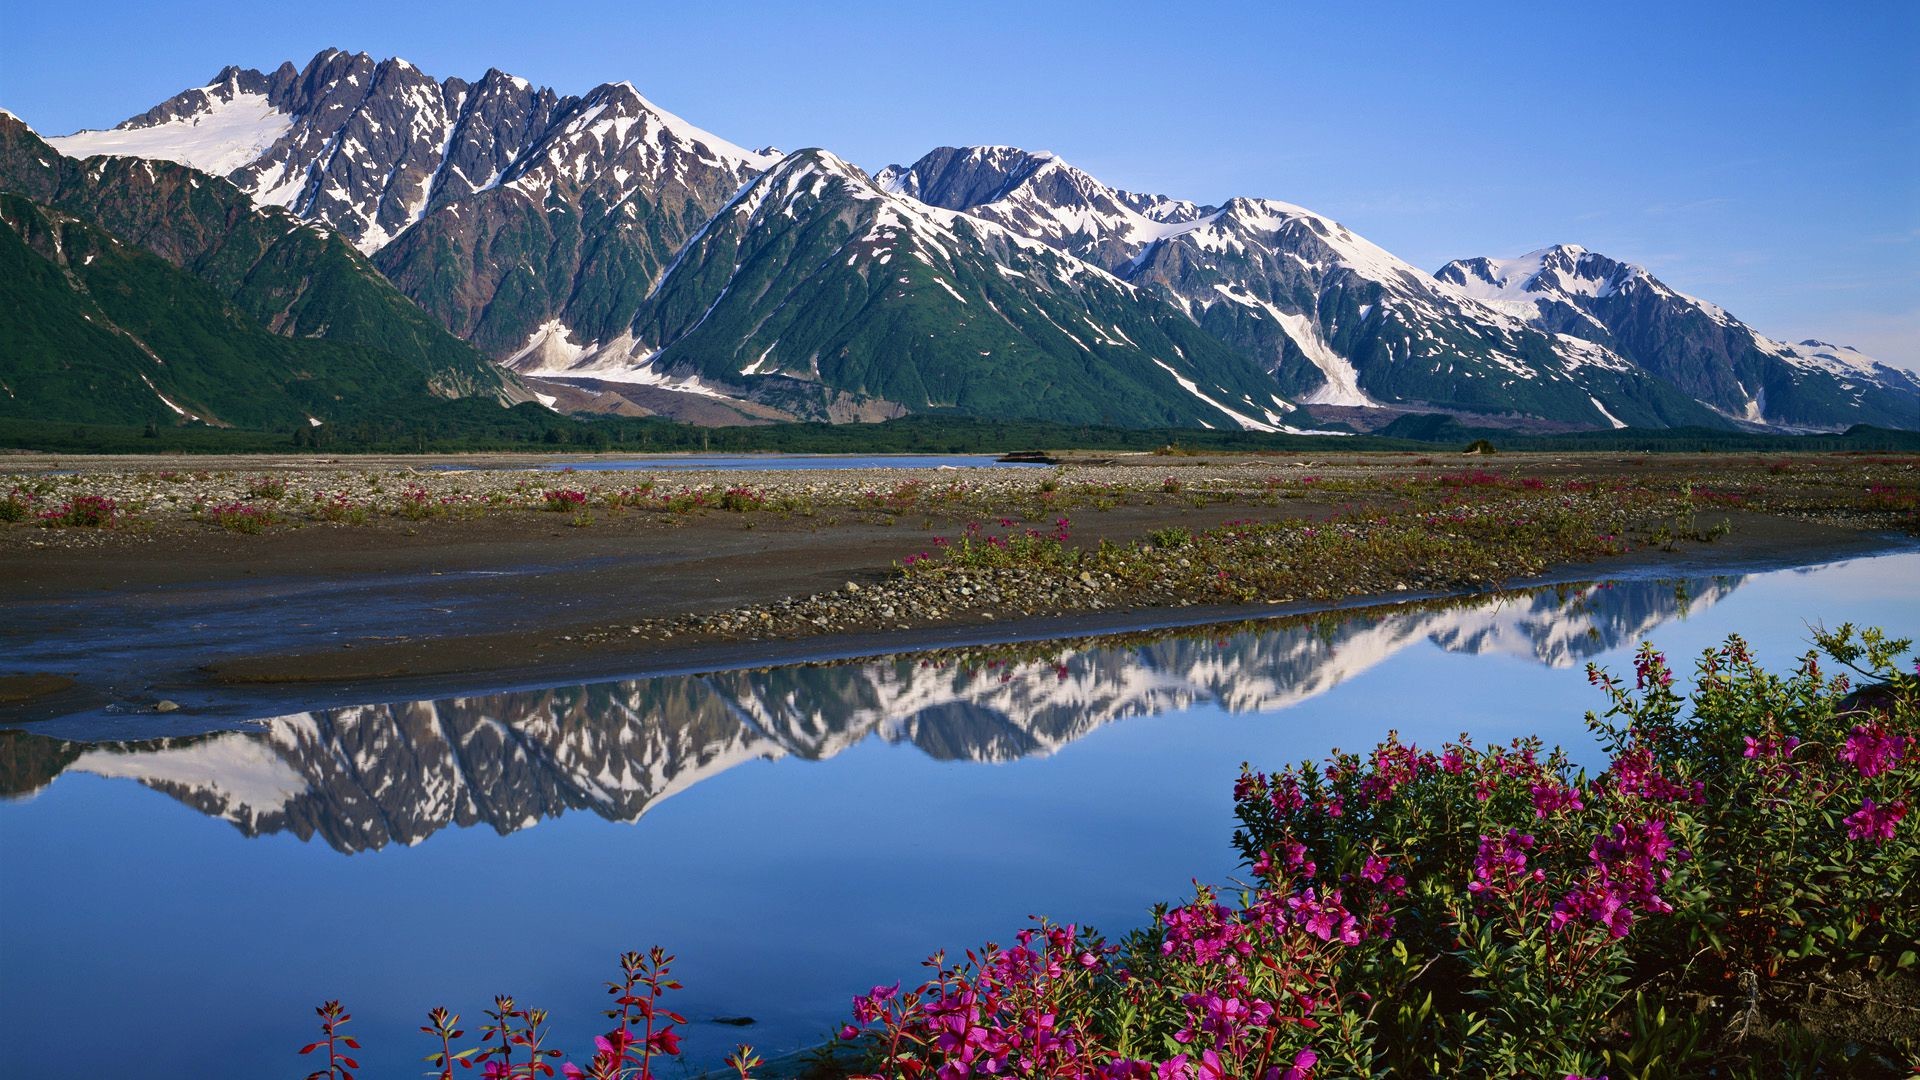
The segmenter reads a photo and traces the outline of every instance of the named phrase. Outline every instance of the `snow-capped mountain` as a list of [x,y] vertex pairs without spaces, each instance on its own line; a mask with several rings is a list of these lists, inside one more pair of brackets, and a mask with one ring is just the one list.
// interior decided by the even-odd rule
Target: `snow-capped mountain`
[[[1319,213],[1276,200],[1237,197],[1217,206],[1113,188],[1052,154],[999,146],[936,149],[912,164],[888,166],[863,185],[844,175],[781,212],[816,214],[803,228],[772,230],[749,191],[765,175],[829,175],[820,154],[748,150],[663,110],[620,81],[571,97],[492,69],[476,80],[432,77],[406,62],[332,50],[269,72],[234,67],[113,128],[49,140],[63,154],[168,159],[225,177],[255,201],[344,236],[411,300],[498,363],[576,380],[567,401],[617,387],[611,411],[661,411],[705,421],[880,418],[931,410],[1137,423],[1308,429],[1329,418],[1373,428],[1404,412],[1449,412],[1487,424],[1546,422],[1563,427],[1766,425],[1839,429],[1859,422],[1920,427],[1920,380],[1845,349],[1769,341],[1716,307],[1674,292],[1640,269],[1568,248],[1512,260],[1466,260],[1430,276]],[[901,294],[876,288],[908,262],[887,263],[883,235],[918,251]],[[838,254],[833,267],[820,243],[843,229],[866,237]],[[1113,407],[1097,407],[1085,387],[1111,382]],[[745,244],[755,259],[727,264],[719,249]],[[1043,247],[1056,259],[1022,284]]]
[[1438,279],[1501,311],[1549,331],[1599,343],[1725,414],[1750,423],[1812,428],[1859,422],[1908,427],[1920,422],[1920,376],[1879,362],[1853,349],[1817,341],[1789,344],[1769,339],[1718,306],[1674,290],[1641,267],[1572,245],[1557,245],[1511,259],[1478,258],[1452,261],[1437,272]]
[[625,337],[612,343],[574,342],[580,355],[565,368],[515,366],[531,374],[597,373],[606,378],[656,378],[734,393],[757,393],[756,384],[817,385],[919,411],[939,410],[1084,422],[1282,429],[1292,408],[1252,363],[1203,332],[1181,313],[1104,271],[996,225],[883,191],[865,173],[824,150],[792,153],[749,185],[681,251]]
[[570,810],[587,810],[613,821],[636,821],[661,800],[743,762],[791,757],[822,761],[870,738],[911,745],[941,760],[997,762],[1047,755],[1112,722],[1210,704],[1231,712],[1276,712],[1321,694],[1422,642],[1453,652],[1504,654],[1562,668],[1641,638],[1685,608],[1713,604],[1741,583],[1724,577],[1688,583],[1635,582],[1497,596],[1454,605],[1344,617],[1225,636],[1170,636],[1143,644],[1064,646],[1056,659],[1013,665],[931,665],[912,657],[862,664],[787,667],[306,713],[269,720],[263,730],[127,743],[76,743],[0,731],[3,794],[25,795],[67,770],[136,780],[254,835],[285,831],[350,852],[423,841],[444,827],[484,824],[506,834]]
[[1049,152],[1032,152],[1004,146],[937,148],[910,166],[890,165],[874,176],[881,188],[947,209],[962,210],[1111,270],[1124,266],[1154,241],[1187,228],[1218,210],[1162,196],[1136,194],[1108,187]]
[[1298,401],[1323,405],[1459,409],[1476,413],[1513,412],[1590,426],[1664,425],[1715,421],[1705,409],[1615,354],[1586,340],[1554,334],[1474,302],[1323,215],[1273,199],[1234,198],[1218,208],[1114,189],[1052,155],[1002,147],[938,148],[910,166],[889,166],[876,176],[883,187],[995,223],[1095,263],[1148,292],[1178,304],[1209,333],[1249,354],[1273,375],[1280,392]]
[[614,334],[673,254],[740,186],[779,157],[742,149],[650,103],[626,83],[605,84],[580,97],[563,96],[492,69],[478,80],[434,79],[407,62],[328,49],[297,70],[288,63],[270,73],[234,68],[108,131],[87,131],[49,141],[67,155],[120,154],[182,161],[225,176],[260,203],[279,206],[346,236],[404,291],[457,332],[499,359],[525,346],[542,324],[556,319],[593,336]]

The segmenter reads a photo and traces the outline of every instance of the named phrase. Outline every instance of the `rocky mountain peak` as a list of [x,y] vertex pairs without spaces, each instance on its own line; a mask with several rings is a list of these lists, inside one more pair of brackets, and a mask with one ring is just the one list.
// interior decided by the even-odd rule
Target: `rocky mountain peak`
[[1718,306],[1674,289],[1640,266],[1574,245],[1559,244],[1510,259],[1480,257],[1451,262],[1435,273],[1437,279],[1464,295],[1549,332],[1604,345],[1739,423],[1806,429],[1829,425],[1847,414],[1899,426],[1920,414],[1920,380],[1855,351],[1814,344],[1788,345],[1768,338]]

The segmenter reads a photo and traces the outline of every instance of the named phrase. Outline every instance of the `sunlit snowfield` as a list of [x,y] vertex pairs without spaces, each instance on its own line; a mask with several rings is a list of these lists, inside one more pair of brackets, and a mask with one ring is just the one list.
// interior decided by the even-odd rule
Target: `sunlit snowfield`
[[[134,1061],[147,1077],[298,1075],[313,1003],[338,996],[354,1011],[369,1076],[411,1076],[426,1048],[415,1030],[428,1006],[444,1002],[474,1021],[496,991],[554,1010],[560,1046],[589,1047],[617,952],[661,942],[680,955],[691,1058],[710,1063],[740,1038],[777,1052],[824,1036],[856,989],[915,975],[926,952],[1007,937],[1032,912],[1123,931],[1191,881],[1231,876],[1231,781],[1243,759],[1265,766],[1371,744],[1391,728],[1427,746],[1466,730],[1482,742],[1536,733],[1599,761],[1581,715],[1601,702],[1580,671],[1589,659],[1622,671],[1644,638],[1684,660],[1734,631],[1749,637],[1763,662],[1784,668],[1805,649],[1812,620],[1920,631],[1920,552],[1798,570],[1554,590],[1223,637],[1178,638],[1007,666],[954,669],[909,661],[657,679],[305,714],[195,739],[103,747],[16,736],[6,743],[8,791],[30,792],[0,806],[0,964],[8,1073],[59,1075],[83,1062]],[[711,1022],[744,1014],[758,1022],[742,1029]]]

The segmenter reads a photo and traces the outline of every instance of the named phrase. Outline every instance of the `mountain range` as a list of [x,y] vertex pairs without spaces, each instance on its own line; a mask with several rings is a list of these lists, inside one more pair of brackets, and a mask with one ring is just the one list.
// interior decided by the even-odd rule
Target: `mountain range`
[[505,834],[571,810],[587,810],[612,821],[636,821],[661,800],[744,762],[789,758],[824,761],[870,738],[910,745],[941,761],[1002,762],[1050,754],[1113,722],[1209,704],[1232,713],[1276,712],[1320,695],[1421,643],[1460,654],[1496,653],[1563,668],[1638,640],[1672,617],[1716,603],[1741,585],[1738,577],[1685,582],[1631,581],[1512,594],[1225,635],[1167,636],[1142,644],[1067,648],[1046,661],[968,666],[928,663],[922,658],[739,671],[318,711],[270,719],[260,729],[117,743],[78,743],[19,731],[0,731],[0,796],[24,797],[68,771],[134,780],[233,824],[248,836],[286,832],[349,852],[420,843],[442,829],[483,824]]
[[[228,69],[112,129],[40,140],[19,121],[0,117],[0,189],[32,202],[2,214],[41,305],[1,375],[10,409],[71,413],[102,366],[128,371],[155,328],[132,313],[103,332],[101,290],[49,245],[47,211],[143,250],[204,283],[252,323],[225,352],[256,358],[260,381],[289,389],[282,416],[319,407],[301,389],[347,359],[291,359],[268,335],[381,349],[395,341],[383,321],[407,328],[395,367],[424,374],[428,395],[540,401],[570,411],[685,417],[704,423],[878,419],[927,411],[1122,424],[1282,430],[1370,430],[1408,413],[1450,413],[1479,423],[1553,429],[1688,426],[1818,431],[1861,423],[1920,428],[1920,377],[1839,346],[1772,341],[1716,306],[1671,289],[1643,268],[1563,245],[1513,259],[1462,259],[1428,274],[1321,214],[1269,198],[1235,197],[1217,206],[1113,188],[1052,154],[1007,147],[945,147],[869,174],[821,148],[748,150],[661,109],[624,81],[568,97],[492,69],[476,80],[432,78],[407,62],[327,49],[299,68]],[[291,275],[309,258],[326,274],[381,279],[358,289],[359,340],[328,319],[300,319],[241,280],[259,260]],[[231,231],[301,239],[242,268],[220,238]],[[155,388],[173,418],[222,416],[206,388],[192,402]],[[157,179],[147,192],[125,180],[138,160]],[[227,332],[211,307],[193,317],[214,338]],[[180,236],[212,237],[221,254],[181,241]]]

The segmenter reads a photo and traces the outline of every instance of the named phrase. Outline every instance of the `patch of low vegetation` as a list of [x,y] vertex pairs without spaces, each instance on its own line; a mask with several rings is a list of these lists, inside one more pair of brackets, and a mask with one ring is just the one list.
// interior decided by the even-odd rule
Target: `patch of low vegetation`
[[[1899,529],[1920,535],[1920,454],[1804,455],[1783,472],[1767,459],[1728,456],[1690,461],[1685,469],[1647,470],[1645,458],[1609,459],[1601,469],[1580,461],[1531,461],[1506,455],[1497,462],[1448,468],[1408,455],[1353,456],[1335,462],[1142,458],[1141,465],[1069,465],[1047,470],[794,472],[688,472],[668,479],[610,472],[537,473],[510,469],[280,468],[268,473],[205,469],[188,472],[86,470],[69,473],[0,475],[0,522],[36,520],[81,495],[114,501],[117,520],[138,520],[145,535],[198,522],[196,507],[242,501],[289,507],[290,491],[322,491],[384,518],[450,528],[485,517],[513,517],[531,509],[577,514],[575,495],[604,516],[634,510],[677,517],[713,514],[818,518],[877,525],[913,520],[938,533],[1008,517],[1028,524],[1123,508],[1192,513],[1196,534],[1206,511],[1267,508],[1303,501],[1334,508],[1356,520],[1404,515],[1482,499],[1611,500],[1636,511],[1663,499],[1669,511],[1661,522],[1642,521],[1647,542],[1658,546],[1715,539],[1729,511],[1775,514],[1852,527]],[[343,520],[307,505],[305,518]]]
[[542,494],[543,509],[550,512],[569,513],[579,511],[587,505],[588,497],[585,492],[572,489],[550,489]]
[[247,497],[254,499],[277,501],[284,498],[288,490],[288,485],[284,478],[276,476],[259,476],[248,481],[245,490]]
[[61,528],[111,528],[123,520],[119,505],[114,499],[88,494],[83,494],[72,497],[54,508],[39,512],[38,519],[43,526]]
[[370,521],[371,513],[366,505],[356,502],[343,493],[328,495],[315,491],[308,511],[316,520],[332,524],[365,525]]
[[[1483,587],[1544,571],[1549,565],[1618,554],[1662,536],[1672,521],[1691,520],[1691,504],[1683,495],[1628,488],[1603,492],[1551,492],[1475,474],[1462,483],[1450,475],[1433,481],[1429,493],[1410,487],[1405,503],[1389,510],[1357,509],[1327,521],[1231,522],[1199,532],[1176,526],[1153,531],[1140,543],[1071,547],[1069,518],[1059,518],[1053,531],[999,528],[973,521],[954,542],[936,536],[934,550],[910,556],[900,567],[909,578],[961,574],[976,570],[1015,569],[1063,574],[1097,588],[1106,600],[1150,602],[1177,599],[1218,602],[1280,601],[1333,598],[1412,589]],[[1708,529],[1691,535],[1705,539],[1719,534]]]
[[12,487],[4,497],[0,499],[0,522],[13,523],[29,520],[34,515],[36,499],[34,494],[17,485]]
[[272,510],[261,506],[238,502],[205,506],[200,513],[204,520],[229,532],[251,535],[262,533],[278,520]]

